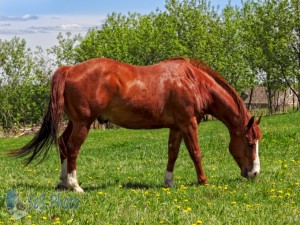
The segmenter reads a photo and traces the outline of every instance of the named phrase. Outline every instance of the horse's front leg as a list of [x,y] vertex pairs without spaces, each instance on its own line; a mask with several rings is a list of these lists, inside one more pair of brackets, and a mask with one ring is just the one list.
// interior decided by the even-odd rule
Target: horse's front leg
[[168,145],[168,162],[166,172],[164,179],[164,183],[166,185],[164,186],[171,187],[175,186],[174,181],[173,170],[174,172],[174,166],[178,156],[180,145],[182,140],[182,136],[180,130],[172,129],[170,129]]
[[197,119],[193,117],[189,123],[182,127],[181,132],[182,130],[182,135],[186,146],[192,159],[193,160],[197,175],[199,185],[200,184],[204,184],[208,183],[207,179],[204,173],[202,166],[202,159],[200,149],[198,142],[198,126]]

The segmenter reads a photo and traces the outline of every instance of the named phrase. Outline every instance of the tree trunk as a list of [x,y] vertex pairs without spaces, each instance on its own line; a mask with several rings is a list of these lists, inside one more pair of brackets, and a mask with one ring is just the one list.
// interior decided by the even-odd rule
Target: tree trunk
[[254,90],[254,86],[252,89],[251,87],[250,93],[248,105],[248,110],[251,110],[252,107],[251,107],[253,95]]

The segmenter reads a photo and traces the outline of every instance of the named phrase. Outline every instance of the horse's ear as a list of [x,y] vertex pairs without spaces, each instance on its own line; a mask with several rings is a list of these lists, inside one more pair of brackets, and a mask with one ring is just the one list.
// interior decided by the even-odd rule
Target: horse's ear
[[253,125],[255,120],[254,121],[254,116],[252,116],[249,121],[247,125],[247,130],[250,130]]
[[258,126],[261,121],[261,116],[256,120],[256,123]]

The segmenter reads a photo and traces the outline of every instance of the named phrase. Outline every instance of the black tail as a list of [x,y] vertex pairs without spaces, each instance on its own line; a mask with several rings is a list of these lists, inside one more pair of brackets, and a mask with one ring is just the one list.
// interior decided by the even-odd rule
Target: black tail
[[31,141],[23,147],[17,150],[13,150],[8,152],[8,156],[19,157],[26,157],[24,161],[27,166],[30,163],[37,157],[41,157],[38,163],[41,163],[46,157],[52,145],[55,144],[56,147],[58,143],[58,135],[60,122],[63,112],[64,102],[64,98],[63,96],[66,77],[69,67],[65,66],[58,69],[52,78],[51,85],[51,94],[50,99],[46,113],[44,116],[41,128]]

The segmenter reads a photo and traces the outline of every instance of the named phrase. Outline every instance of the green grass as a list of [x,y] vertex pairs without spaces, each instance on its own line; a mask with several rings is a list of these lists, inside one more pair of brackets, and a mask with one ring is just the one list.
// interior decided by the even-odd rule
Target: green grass
[[[167,146],[168,130],[144,130],[138,131],[122,129],[91,131],[88,138],[82,147],[77,166],[78,179],[86,193],[80,194],[68,191],[57,192],[54,188],[58,181],[60,172],[59,154],[53,149],[48,159],[43,163],[37,166],[22,167],[21,160],[3,157],[0,158],[0,224],[198,224],[300,224],[300,112],[289,114],[263,117],[260,125],[263,135],[263,139],[260,145],[261,173],[256,179],[250,180],[242,178],[238,167],[232,158],[228,150],[229,137],[227,129],[219,121],[202,122],[199,127],[199,141],[202,149],[204,170],[209,181],[209,185],[201,186],[196,185],[196,174],[192,162],[184,145],[181,146],[180,154],[175,167],[175,176],[176,188],[165,189],[162,184],[167,160]],[[30,215],[14,222],[6,209],[4,197],[11,188],[17,192],[25,210]],[[0,153],[4,153],[8,149],[13,149],[24,145],[31,137],[0,139]],[[61,199],[60,204],[53,205],[53,199]]]

